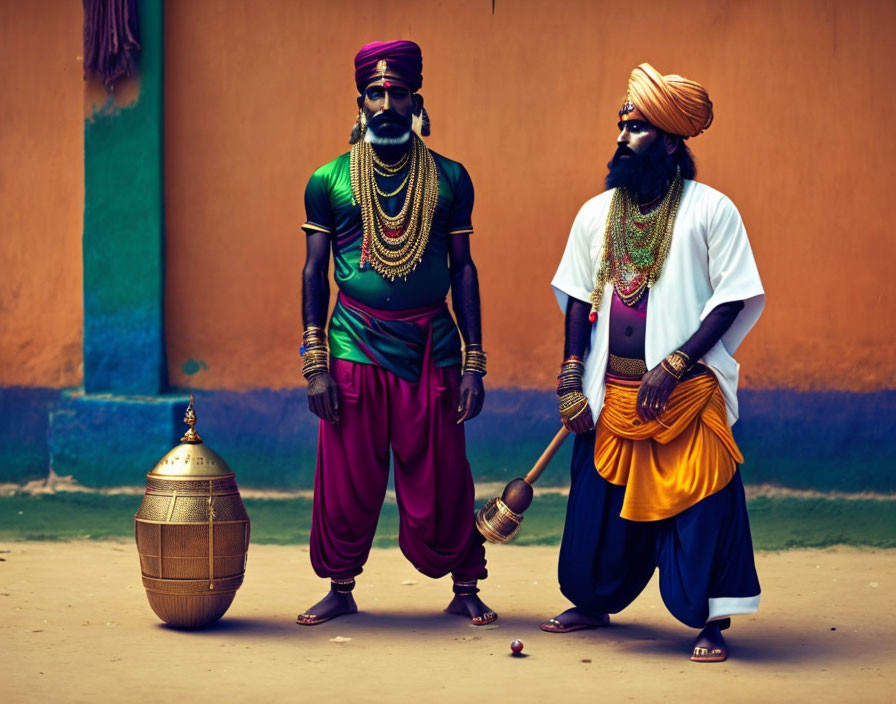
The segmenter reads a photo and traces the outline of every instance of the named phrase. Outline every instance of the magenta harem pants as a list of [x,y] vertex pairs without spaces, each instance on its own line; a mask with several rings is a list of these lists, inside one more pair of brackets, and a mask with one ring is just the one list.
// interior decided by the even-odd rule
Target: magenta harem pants
[[460,378],[459,367],[435,368],[427,354],[419,382],[408,382],[379,366],[332,359],[330,372],[339,389],[339,422],[320,422],[310,545],[311,564],[320,578],[345,579],[360,575],[369,553],[387,487],[391,446],[395,471],[394,483],[399,514],[399,546],[405,556],[421,573],[437,579],[451,572],[456,581],[480,580],[486,576],[484,542],[474,525],[474,486],[465,451],[464,427],[456,423]]

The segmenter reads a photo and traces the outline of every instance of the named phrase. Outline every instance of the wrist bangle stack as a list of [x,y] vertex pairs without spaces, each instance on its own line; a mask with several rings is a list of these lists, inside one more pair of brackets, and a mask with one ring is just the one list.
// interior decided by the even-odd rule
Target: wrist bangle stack
[[487,372],[487,364],[486,355],[480,343],[467,343],[464,348],[464,358],[462,370],[463,374],[472,373],[481,376],[485,376]]
[[302,364],[302,373],[307,381],[320,373],[327,372],[329,368],[329,357],[328,344],[325,332],[321,327],[308,325],[304,331],[300,351],[303,359]]
[[572,355],[562,363],[558,379],[557,393],[559,397],[559,404],[558,408],[560,416],[566,421],[574,419],[588,407],[588,400],[583,391],[584,362],[577,355]]
[[679,381],[692,365],[690,358],[687,354],[680,350],[675,350],[659,363],[663,370]]
[[581,391],[583,387],[582,382],[584,371],[584,362],[577,356],[573,355],[563,362],[558,378],[557,395],[562,396],[571,391]]

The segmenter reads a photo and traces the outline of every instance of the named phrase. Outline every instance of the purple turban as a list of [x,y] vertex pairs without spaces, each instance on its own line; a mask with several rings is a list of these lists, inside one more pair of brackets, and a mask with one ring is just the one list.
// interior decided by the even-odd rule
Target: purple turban
[[407,85],[413,93],[422,86],[422,56],[420,48],[415,42],[404,40],[386,42],[372,42],[361,48],[354,59],[356,84],[360,94],[374,80],[383,75],[399,80]]

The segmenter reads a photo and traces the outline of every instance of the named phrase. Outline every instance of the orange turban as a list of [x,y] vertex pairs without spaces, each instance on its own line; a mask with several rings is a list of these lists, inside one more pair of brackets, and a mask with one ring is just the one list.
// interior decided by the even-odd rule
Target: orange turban
[[629,79],[626,103],[619,116],[632,111],[625,108],[632,106],[638,110],[648,122],[665,132],[687,138],[697,136],[710,126],[713,120],[713,109],[708,93],[700,84],[677,75],[673,74],[663,76],[648,63],[643,63],[633,70]]

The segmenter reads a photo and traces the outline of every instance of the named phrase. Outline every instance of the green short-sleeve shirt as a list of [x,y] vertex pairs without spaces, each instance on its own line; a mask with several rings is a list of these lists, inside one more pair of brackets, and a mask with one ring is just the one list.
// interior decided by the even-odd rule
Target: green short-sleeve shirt
[[[427,246],[420,262],[407,278],[390,282],[371,268],[362,271],[359,266],[361,252],[362,230],[360,207],[353,201],[350,182],[350,153],[346,152],[314,172],[305,191],[306,221],[303,226],[306,232],[320,231],[330,234],[334,261],[334,277],[338,288],[348,296],[370,307],[391,310],[401,310],[430,305],[444,299],[449,289],[448,248],[450,235],[473,233],[471,218],[474,196],[471,179],[462,164],[431,151],[439,174],[439,195]],[[380,200],[387,212],[396,214],[403,203],[404,191],[395,196]],[[385,192],[391,191],[394,183],[385,179],[377,181]],[[395,178],[394,187],[400,184],[401,175]]]
[[[389,281],[369,267],[360,269],[362,226],[360,207],[354,202],[350,181],[350,151],[314,171],[305,191],[306,220],[302,227],[307,233],[320,232],[329,234],[334,263],[334,278],[337,286],[344,295],[368,307],[392,312],[423,308],[444,301],[450,287],[448,256],[450,237],[473,233],[471,218],[475,192],[470,177],[462,164],[432,152],[439,178],[439,194],[426,248],[418,265],[407,277]],[[333,357],[383,366],[406,378],[412,379],[419,375],[419,364],[425,345],[415,338],[414,325],[407,326],[379,321],[373,327],[361,316],[353,315],[349,309],[338,303],[329,327],[330,352]],[[441,367],[460,364],[460,339],[455,325],[446,309],[432,324],[431,354],[434,364]],[[398,213],[404,203],[405,191],[381,200],[382,207],[390,214]],[[397,189],[405,174],[401,173],[390,179],[378,178],[378,186],[387,193]]]

